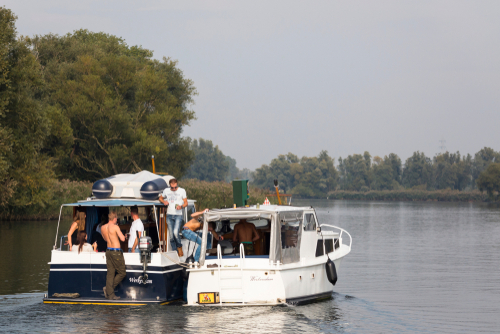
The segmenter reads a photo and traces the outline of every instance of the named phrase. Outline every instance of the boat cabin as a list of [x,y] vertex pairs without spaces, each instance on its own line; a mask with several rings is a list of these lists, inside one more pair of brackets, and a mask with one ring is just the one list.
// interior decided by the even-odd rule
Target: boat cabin
[[[189,305],[274,305],[315,300],[331,296],[337,273],[342,258],[350,252],[352,240],[348,232],[336,226],[319,223],[315,210],[310,207],[300,207],[269,205],[265,206],[233,209],[211,210],[203,215],[203,231],[200,260],[188,270],[189,276],[187,297]],[[249,240],[241,240],[238,223],[248,231],[256,229],[257,237],[254,232]],[[208,223],[215,227],[215,232],[224,239],[216,240],[208,230]],[[331,260],[335,277],[331,277],[332,269],[328,274],[325,267]],[[347,235],[349,244],[343,244],[343,237]],[[254,228],[247,226],[249,222]]]

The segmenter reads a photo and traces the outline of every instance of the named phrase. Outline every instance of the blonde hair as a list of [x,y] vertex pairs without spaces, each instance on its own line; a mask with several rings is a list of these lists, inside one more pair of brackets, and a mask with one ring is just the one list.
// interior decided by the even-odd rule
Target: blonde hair
[[114,212],[110,212],[108,215],[109,222],[110,221],[114,219],[117,218],[117,214]]
[[85,230],[85,217],[86,219],[85,212],[83,211],[77,211],[75,217],[74,216],[74,221],[77,222],[78,226],[78,231],[82,231]]

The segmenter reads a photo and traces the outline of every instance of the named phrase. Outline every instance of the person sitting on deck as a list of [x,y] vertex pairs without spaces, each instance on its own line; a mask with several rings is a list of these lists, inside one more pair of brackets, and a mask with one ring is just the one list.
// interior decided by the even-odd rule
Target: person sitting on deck
[[97,243],[95,242],[91,245],[85,241],[87,241],[87,233],[84,231],[80,231],[78,234],[77,240],[77,244],[73,245],[76,247],[73,247],[72,251],[78,251],[78,253],[85,252],[95,252],[97,247]]
[[[201,253],[202,231],[203,223],[201,219],[202,215],[205,211],[202,211],[191,214],[192,219],[184,225],[182,233],[185,238],[198,244],[196,251],[194,256],[195,262],[199,262],[199,258]],[[210,222],[208,228],[209,232],[218,240],[223,240],[223,237],[218,235],[215,231],[215,224],[212,222]],[[211,249],[212,238],[209,236],[207,239],[207,249]]]
[[254,252],[253,242],[258,240],[260,237],[256,229],[254,224],[248,223],[245,219],[241,219],[239,223],[234,226],[233,238],[233,242],[239,242],[243,244],[245,255],[255,255]]
[[79,210],[77,210],[74,218],[74,222],[72,224],[68,233],[68,239],[66,243],[69,244],[69,250],[72,251],[72,246],[78,244],[78,240],[77,239],[79,230],[80,231],[84,231],[85,229],[85,220],[86,216],[85,211]]

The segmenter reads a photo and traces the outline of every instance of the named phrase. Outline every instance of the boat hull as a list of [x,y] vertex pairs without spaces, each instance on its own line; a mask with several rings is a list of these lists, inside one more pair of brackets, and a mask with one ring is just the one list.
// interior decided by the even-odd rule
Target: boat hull
[[[119,296],[120,300],[112,301],[105,299],[103,289],[106,285],[106,279],[107,271],[104,253],[82,253],[53,251],[53,257],[50,267],[48,294],[44,299],[44,303],[95,304],[114,304],[119,305],[140,304],[161,304],[182,299],[184,280],[182,274],[182,269],[179,265],[165,261],[159,253],[152,255],[152,263],[148,265],[147,272],[148,278],[145,284],[142,279],[144,269],[140,263],[140,256],[136,253],[128,253],[124,254],[126,265],[126,276],[118,285],[115,290],[115,295]],[[79,298],[56,297],[61,294],[78,294]]]
[[[308,265],[283,266],[279,267],[266,265],[265,260],[259,260],[245,259],[245,270],[236,268],[237,263],[229,263],[225,259],[226,267],[221,268],[220,275],[218,268],[211,269],[191,270],[188,287],[188,304],[192,306],[244,306],[267,305],[279,305],[286,304],[299,305],[331,298],[334,286],[328,280],[325,269],[326,257],[325,262]],[[199,304],[198,293],[218,292],[222,303],[210,304]],[[338,271],[342,258],[333,260]],[[261,268],[252,269],[247,267],[258,267],[257,260],[262,263]]]

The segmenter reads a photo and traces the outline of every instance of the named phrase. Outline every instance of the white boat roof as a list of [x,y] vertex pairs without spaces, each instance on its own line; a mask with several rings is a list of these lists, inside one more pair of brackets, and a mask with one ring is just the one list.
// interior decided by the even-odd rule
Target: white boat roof
[[244,218],[249,219],[257,219],[261,218],[266,219],[270,219],[270,217],[278,213],[283,212],[291,212],[312,210],[312,207],[303,207],[276,205],[262,205],[257,209],[255,205],[248,207],[230,208],[209,210],[205,215],[208,221],[216,221],[222,219],[240,219]]
[[118,174],[105,178],[105,179],[111,182],[126,182],[124,183],[131,182],[129,183],[135,182],[143,184],[145,182],[157,179],[162,178],[168,183],[169,179],[175,178],[171,175],[163,175],[155,174],[148,171],[144,170],[135,174],[127,173]]

